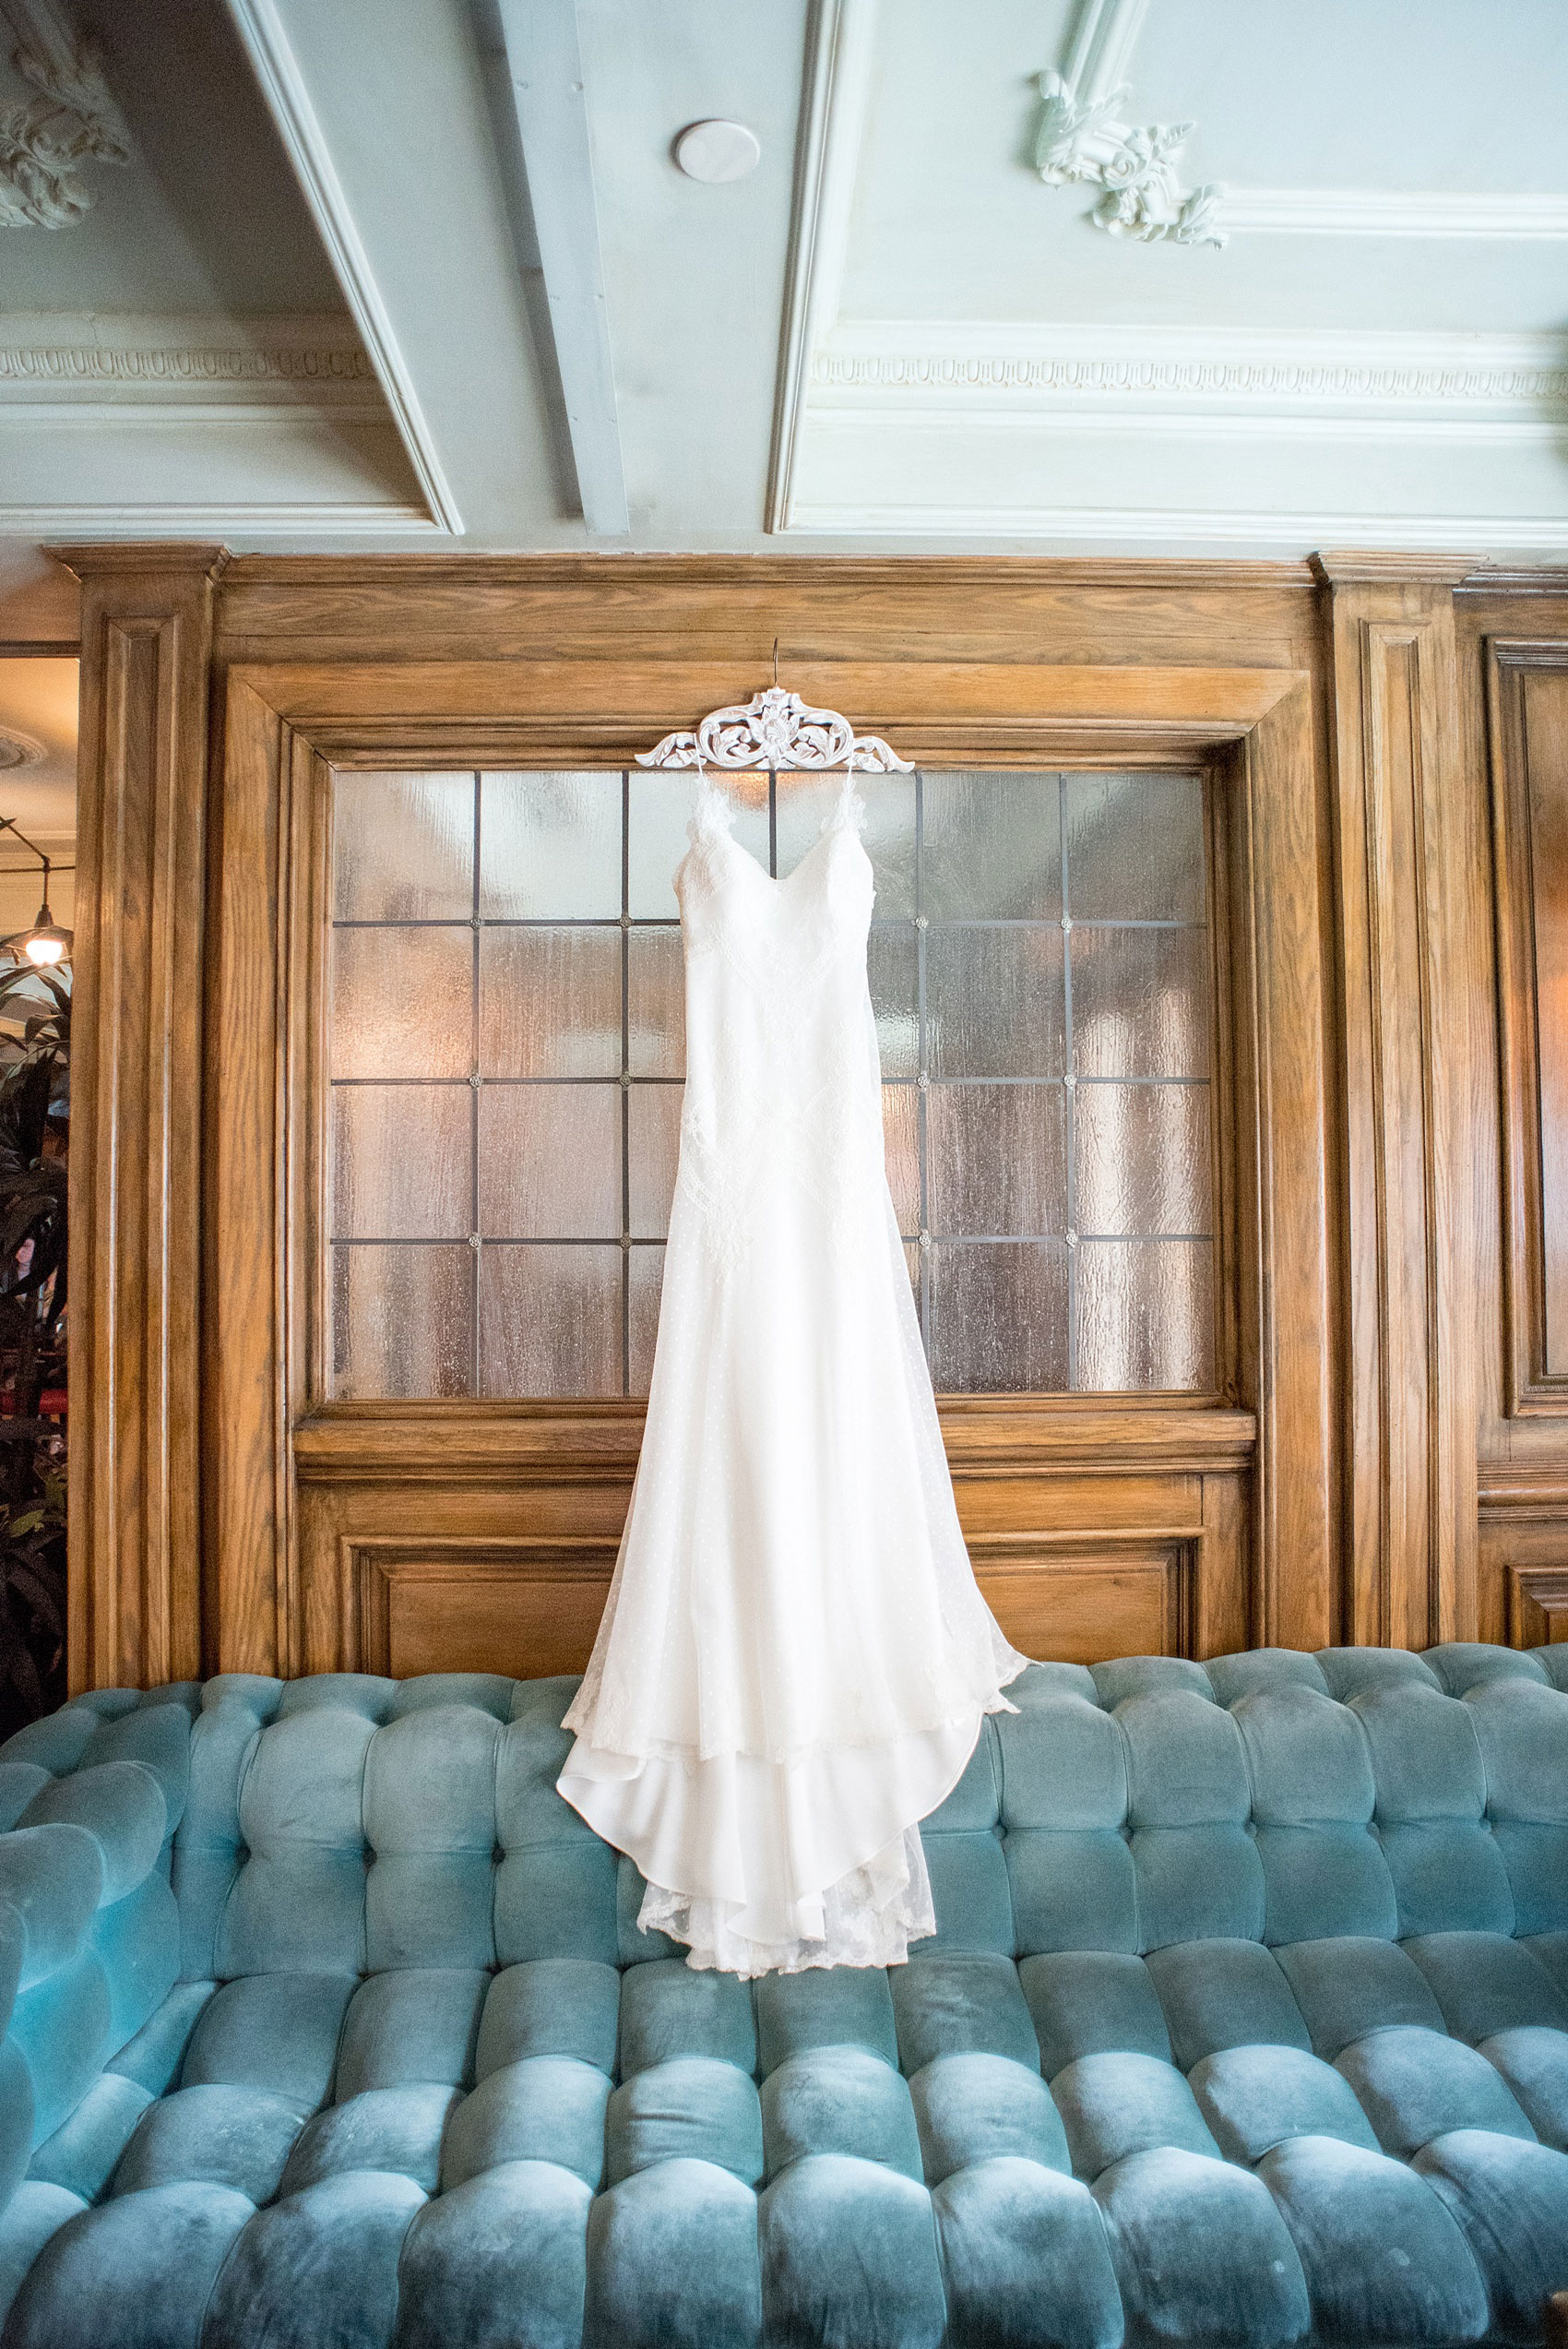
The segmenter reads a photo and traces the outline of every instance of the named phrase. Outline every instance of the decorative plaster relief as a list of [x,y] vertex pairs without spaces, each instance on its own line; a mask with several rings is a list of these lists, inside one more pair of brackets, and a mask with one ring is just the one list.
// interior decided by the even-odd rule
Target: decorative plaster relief
[[1186,190],[1181,185],[1176,164],[1194,123],[1129,126],[1117,114],[1128,93],[1124,84],[1101,97],[1083,97],[1053,68],[1038,78],[1042,107],[1034,149],[1034,166],[1046,185],[1088,184],[1103,191],[1088,218],[1110,234],[1141,241],[1222,246],[1228,240],[1215,219],[1222,190],[1211,184]]
[[87,161],[123,165],[130,161],[129,138],[106,84],[95,44],[70,32],[51,6],[32,6],[9,10],[23,33],[11,59],[18,75],[38,94],[27,102],[0,111],[0,226],[59,229],[74,225],[90,207],[93,198],[78,173]]

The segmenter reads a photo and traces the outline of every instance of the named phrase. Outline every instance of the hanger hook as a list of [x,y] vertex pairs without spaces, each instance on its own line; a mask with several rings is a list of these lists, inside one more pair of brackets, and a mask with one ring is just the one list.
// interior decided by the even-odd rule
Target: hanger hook
[[778,638],[776,634],[773,643],[773,684],[776,688],[778,681]]

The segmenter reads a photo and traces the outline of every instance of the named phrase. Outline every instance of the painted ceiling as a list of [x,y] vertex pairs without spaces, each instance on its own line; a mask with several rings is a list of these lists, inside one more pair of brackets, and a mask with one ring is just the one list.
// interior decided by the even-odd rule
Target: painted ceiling
[[[0,114],[38,149],[32,174],[0,176],[0,593],[51,538],[222,536],[234,549],[869,549],[1290,554],[1356,543],[1542,561],[1568,551],[1568,14],[1558,0],[0,0]],[[683,126],[710,116],[748,124],[763,152],[750,177],[713,186],[683,176],[671,150]],[[65,116],[88,125],[89,158],[55,171]]]

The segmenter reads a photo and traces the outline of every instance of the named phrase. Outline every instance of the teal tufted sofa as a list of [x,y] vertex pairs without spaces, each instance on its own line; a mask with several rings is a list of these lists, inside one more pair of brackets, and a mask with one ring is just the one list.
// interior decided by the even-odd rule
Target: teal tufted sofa
[[1568,1651],[1447,1646],[1424,1656],[1366,1649],[1032,1667],[925,1836],[941,1930],[903,1969],[736,1980],[695,1972],[636,1928],[640,1880],[554,1794],[570,1682],[490,1677],[253,1679],[84,1698],[0,1747],[0,2344],[18,2349],[1119,2349],[1119,2344],[1535,2343],[1547,2294],[1568,2285]]

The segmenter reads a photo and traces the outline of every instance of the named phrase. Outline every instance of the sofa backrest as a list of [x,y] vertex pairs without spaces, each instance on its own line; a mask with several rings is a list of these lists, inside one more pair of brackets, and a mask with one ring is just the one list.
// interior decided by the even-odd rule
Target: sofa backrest
[[[1010,1691],[1020,1710],[989,1719],[965,1777],[924,1830],[940,1928],[929,1949],[1027,1958],[1084,1950],[1139,1956],[1201,1939],[1286,1945],[1343,1936],[1388,1940],[1456,1930],[1522,1936],[1568,1930],[1568,1647],[1532,1652],[1452,1644],[1420,1656],[1395,1650],[1257,1651],[1201,1664],[1163,1657],[1034,1667]],[[563,1955],[627,1964],[674,1953],[671,1943],[636,1929],[642,1886],[634,1866],[601,1842],[553,1790],[571,1739],[558,1727],[576,1682],[467,1675],[395,1681],[355,1674],[284,1682],[228,1675],[160,1701],[106,1693],[58,1714],[0,1752],[61,1773],[113,1758],[101,1747],[140,1717],[158,1722],[183,1808],[172,1859],[185,1980],[272,1973],[373,1973],[405,1967],[491,1968]],[[185,1723],[200,1694],[188,1741],[188,1800],[182,1768]]]

